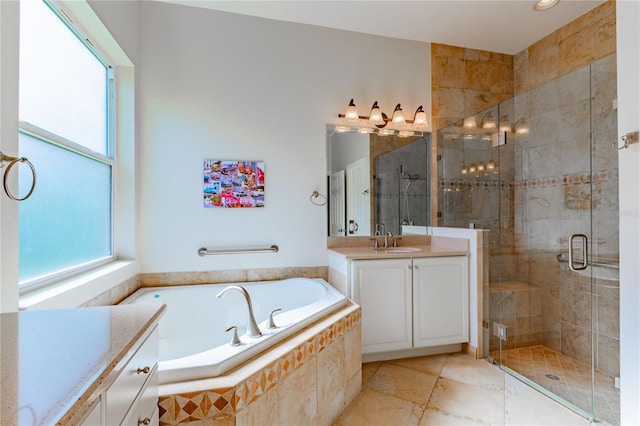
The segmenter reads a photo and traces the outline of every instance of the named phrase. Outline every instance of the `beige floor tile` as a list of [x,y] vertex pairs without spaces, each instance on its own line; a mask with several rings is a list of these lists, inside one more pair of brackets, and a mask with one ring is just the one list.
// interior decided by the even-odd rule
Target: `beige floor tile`
[[577,425],[590,425],[588,421],[575,413],[559,404],[515,378],[511,376],[507,375],[505,381],[505,425],[560,425],[564,426]]
[[434,409],[444,414],[448,414],[459,419],[467,421],[471,424],[481,423],[480,424],[500,425],[504,424],[504,391],[501,389],[491,389],[440,377],[437,382],[427,406],[430,409]]
[[362,381],[363,385],[367,383],[369,380],[375,373],[383,364],[383,362],[380,361],[376,362],[364,363],[362,366]]
[[366,386],[376,391],[402,399],[419,405],[423,407],[425,406],[430,397],[438,377],[434,375],[423,373],[403,367],[389,364],[385,364],[380,367],[369,381]]
[[485,360],[478,360],[466,354],[455,354],[449,356],[446,360],[442,369],[440,376],[460,382],[494,390],[504,390],[504,379],[505,373],[489,363]]
[[425,373],[437,376],[440,374],[448,355],[433,355],[429,356],[411,358],[401,359],[389,361],[390,364],[397,365],[419,371]]
[[424,413],[419,425],[420,426],[447,426],[451,425],[458,426],[477,425],[481,425],[485,423],[475,422],[467,418],[461,418],[449,413],[442,412],[434,408],[427,408]]
[[392,425],[407,426],[418,425],[423,410],[420,406],[388,395],[383,394],[367,388],[363,388],[363,390],[354,401],[342,414],[338,419],[334,426],[388,426]]

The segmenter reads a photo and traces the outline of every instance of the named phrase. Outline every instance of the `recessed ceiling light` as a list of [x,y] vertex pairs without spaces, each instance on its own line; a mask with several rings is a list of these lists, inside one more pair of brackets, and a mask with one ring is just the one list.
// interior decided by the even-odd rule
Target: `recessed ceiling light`
[[533,8],[537,11],[541,11],[549,9],[556,5],[560,0],[537,0]]

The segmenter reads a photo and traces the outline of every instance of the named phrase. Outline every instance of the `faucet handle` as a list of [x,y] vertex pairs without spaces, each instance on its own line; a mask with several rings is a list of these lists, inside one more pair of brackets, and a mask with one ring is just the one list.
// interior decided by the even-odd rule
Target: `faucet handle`
[[242,344],[238,336],[237,330],[237,326],[233,325],[226,329],[225,332],[228,332],[233,330],[233,334],[230,343],[229,341],[229,345],[234,346],[239,346]]
[[398,240],[403,238],[400,236],[395,236],[393,240],[393,247],[398,247]]
[[273,315],[274,313],[282,310],[281,308],[277,308],[277,309],[272,310],[269,315],[269,319],[267,327],[267,329],[274,329],[278,328],[275,323],[273,319]]
[[374,242],[373,247],[375,249],[379,248],[379,246],[378,239],[376,238],[370,238],[370,240],[372,240]]

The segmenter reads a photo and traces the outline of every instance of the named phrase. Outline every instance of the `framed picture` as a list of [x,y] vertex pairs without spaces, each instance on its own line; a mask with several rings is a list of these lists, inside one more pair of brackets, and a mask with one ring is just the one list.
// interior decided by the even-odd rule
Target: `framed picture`
[[203,170],[204,179],[203,186],[203,200],[205,208],[257,208],[264,207],[264,162],[258,161],[205,160]]

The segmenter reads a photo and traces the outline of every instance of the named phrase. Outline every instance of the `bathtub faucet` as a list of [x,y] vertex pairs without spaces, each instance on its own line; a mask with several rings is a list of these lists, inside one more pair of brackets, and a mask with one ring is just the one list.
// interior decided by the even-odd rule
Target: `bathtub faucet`
[[247,291],[243,287],[236,285],[230,285],[225,288],[216,295],[217,298],[220,298],[226,294],[229,290],[235,290],[241,292],[243,295],[247,304],[249,316],[246,330],[246,334],[255,338],[263,336],[256,322],[253,311],[251,299]]

